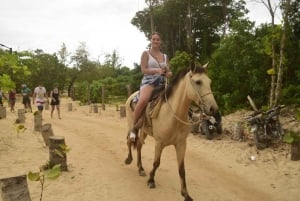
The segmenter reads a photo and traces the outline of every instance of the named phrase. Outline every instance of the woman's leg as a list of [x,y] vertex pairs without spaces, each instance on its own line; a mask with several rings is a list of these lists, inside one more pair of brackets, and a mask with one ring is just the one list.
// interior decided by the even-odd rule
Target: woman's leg
[[153,89],[153,86],[151,85],[146,85],[148,86],[143,86],[140,90],[139,100],[138,101],[136,106],[134,110],[133,117],[133,129],[130,133],[130,138],[133,140],[135,140],[135,137],[139,128],[139,127],[137,124],[137,123],[143,112],[151,97]]
[[56,105],[56,107],[58,114],[58,118],[61,119],[60,112],[60,105]]
[[55,105],[51,105],[51,119],[53,116],[53,112],[55,108]]

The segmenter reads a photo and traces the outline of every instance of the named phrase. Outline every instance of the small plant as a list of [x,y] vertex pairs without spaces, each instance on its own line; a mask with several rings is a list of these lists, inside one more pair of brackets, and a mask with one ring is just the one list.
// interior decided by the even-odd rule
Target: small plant
[[70,150],[69,146],[68,148],[67,145],[63,144],[59,144],[59,148],[60,146],[61,151],[57,149],[54,150],[54,152],[58,155],[63,158],[65,153],[66,155]]
[[46,165],[44,165],[42,169],[41,167],[39,172],[32,172],[30,171],[27,176],[28,176],[28,179],[32,181],[39,181],[41,185],[41,190],[40,201],[42,201],[44,186],[45,179],[55,179],[59,177],[61,172],[61,165],[59,164],[52,167],[54,168],[51,169],[43,169],[49,167]]
[[19,137],[19,133],[22,132],[24,132],[27,128],[22,124],[17,124],[16,126],[15,124],[16,132],[17,132],[17,136]]
[[290,131],[290,132],[285,135],[284,134],[283,141],[290,144],[300,141],[300,135],[292,131]]
[[33,114],[35,116],[36,116],[41,113],[39,111],[35,111]]

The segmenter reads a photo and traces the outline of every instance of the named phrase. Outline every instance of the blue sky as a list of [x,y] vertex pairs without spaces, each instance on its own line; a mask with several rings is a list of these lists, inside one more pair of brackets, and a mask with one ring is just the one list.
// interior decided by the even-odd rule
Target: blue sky
[[[69,52],[74,52],[78,47],[80,42],[85,42],[90,53],[90,59],[103,61],[105,54],[112,53],[113,49],[117,51],[122,60],[122,64],[129,67],[133,67],[133,63],[139,63],[142,51],[146,48],[149,42],[141,32],[135,27],[130,22],[137,11],[142,9],[145,5],[144,0],[47,0],[0,0],[0,43],[13,48],[14,51],[33,50],[39,48],[50,54],[58,51],[63,43],[65,43]],[[259,24],[263,22],[270,22],[270,17],[266,8],[261,4],[253,3],[253,0],[248,0],[249,16],[251,20],[255,20]],[[276,22],[280,21],[277,15]],[[272,0],[273,3],[279,0]]]

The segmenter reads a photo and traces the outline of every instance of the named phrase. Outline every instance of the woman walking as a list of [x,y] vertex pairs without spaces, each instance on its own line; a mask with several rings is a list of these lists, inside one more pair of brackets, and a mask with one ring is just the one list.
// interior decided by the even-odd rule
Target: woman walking
[[58,117],[60,119],[61,119],[60,112],[60,96],[59,91],[57,87],[53,87],[55,88],[50,92],[51,103],[50,101],[51,109],[51,118],[53,117],[53,113],[55,108],[57,109]]

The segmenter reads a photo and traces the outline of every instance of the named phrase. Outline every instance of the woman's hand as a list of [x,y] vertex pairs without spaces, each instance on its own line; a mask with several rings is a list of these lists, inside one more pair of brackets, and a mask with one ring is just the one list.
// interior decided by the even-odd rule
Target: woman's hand
[[167,71],[165,75],[165,76],[169,78],[170,77],[172,76],[172,71]]

